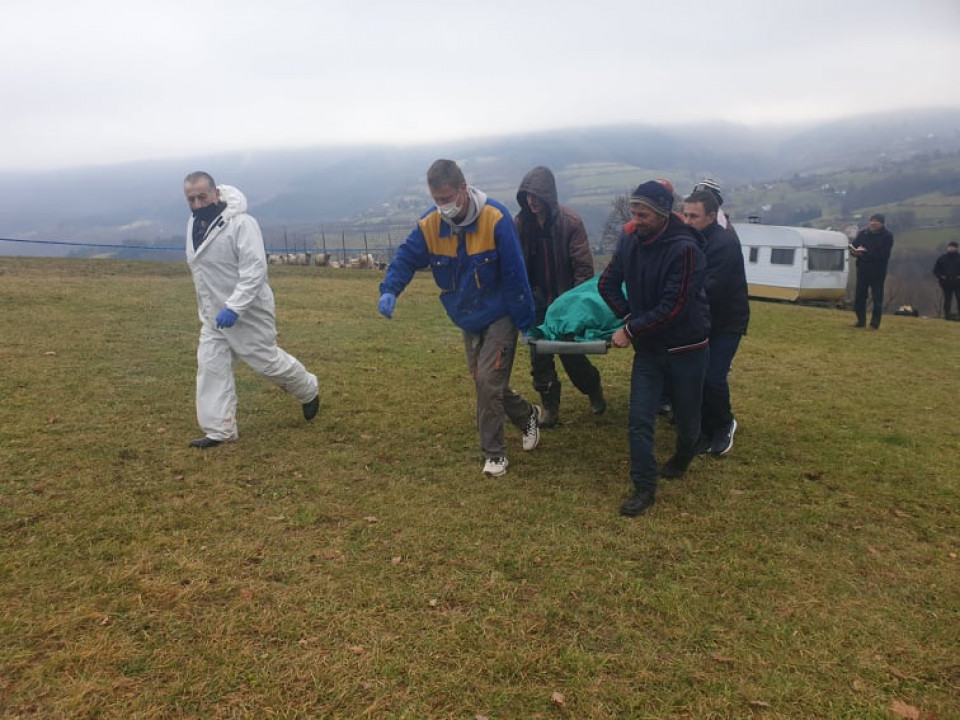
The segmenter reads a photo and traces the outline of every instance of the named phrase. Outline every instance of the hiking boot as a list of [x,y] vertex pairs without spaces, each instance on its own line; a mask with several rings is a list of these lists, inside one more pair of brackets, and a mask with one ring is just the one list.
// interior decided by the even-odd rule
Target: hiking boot
[[553,411],[548,407],[544,406],[538,424],[540,428],[551,428],[556,426],[559,421],[559,415],[558,411]]
[[683,476],[690,465],[691,459],[689,458],[684,459],[675,454],[668,459],[669,460],[660,467],[660,477],[674,479]]
[[726,429],[718,433],[713,440],[710,451],[713,455],[721,456],[725,455],[732,449],[733,445],[734,434],[738,428],[738,424],[735,417]]
[[644,491],[636,490],[622,505],[620,509],[620,514],[629,517],[634,517],[642,514],[648,509],[654,505],[655,499],[655,493],[652,491]]
[[553,427],[558,424],[561,398],[561,383],[558,381],[553,381],[548,390],[540,393],[542,405],[539,421],[540,428],[548,428]]
[[189,444],[190,447],[202,449],[207,449],[215,447],[222,444],[223,441],[218,440],[204,436],[193,440]]
[[483,469],[483,474],[493,477],[503,476],[507,472],[508,462],[507,458],[503,456],[491,457],[486,459]]
[[589,400],[591,412],[596,415],[602,415],[605,411],[607,407],[603,391],[602,386],[598,386],[597,390],[593,393],[589,394]]
[[694,455],[696,456],[707,453],[711,451],[713,442],[711,437],[703,433],[700,434],[694,448]]
[[537,405],[531,405],[531,412],[528,418],[525,422],[522,428],[522,446],[524,451],[533,451],[537,446],[540,439],[539,421],[542,414],[542,408]]
[[303,404],[302,407],[303,417],[308,421],[314,419],[318,413],[320,403],[318,395],[308,402]]

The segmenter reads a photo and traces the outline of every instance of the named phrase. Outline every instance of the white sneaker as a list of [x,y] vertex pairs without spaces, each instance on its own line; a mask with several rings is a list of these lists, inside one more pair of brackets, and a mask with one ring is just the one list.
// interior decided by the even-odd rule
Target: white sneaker
[[508,461],[506,457],[501,456],[497,457],[487,458],[483,468],[483,473],[493,477],[498,477],[507,473]]
[[541,407],[537,405],[532,405],[531,413],[524,425],[522,429],[522,446],[524,451],[533,451],[537,446],[540,439],[540,431],[539,426],[540,418],[543,412]]

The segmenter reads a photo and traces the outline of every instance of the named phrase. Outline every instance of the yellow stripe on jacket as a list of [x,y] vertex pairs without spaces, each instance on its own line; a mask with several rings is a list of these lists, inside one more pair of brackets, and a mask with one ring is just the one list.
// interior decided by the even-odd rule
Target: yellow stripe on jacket
[[[504,216],[498,209],[490,205],[485,205],[478,218],[470,227],[465,236],[466,252],[467,256],[476,255],[496,249],[495,234],[495,226]],[[441,215],[435,210],[419,221],[419,226],[424,236],[429,254],[450,257],[457,257],[458,237],[449,224],[441,222]]]

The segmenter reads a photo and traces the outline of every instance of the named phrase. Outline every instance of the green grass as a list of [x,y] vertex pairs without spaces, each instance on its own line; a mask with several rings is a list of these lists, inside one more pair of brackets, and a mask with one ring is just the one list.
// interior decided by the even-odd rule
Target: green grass
[[[483,479],[473,420],[473,395],[458,333],[442,313],[429,277],[418,277],[401,298],[392,323],[376,315],[378,272],[271,267],[282,344],[321,377],[322,413],[308,426],[294,401],[239,366],[239,442],[206,452],[191,450],[197,321],[191,279],[182,265],[0,258],[0,716],[56,718],[250,717],[313,718],[889,718],[896,701],[919,709],[927,717],[958,717],[960,614],[956,397],[960,324],[889,316],[878,333],[852,329],[850,313],[754,302],[753,321],[731,375],[740,428],[733,453],[721,460],[699,458],[685,479],[663,483],[655,508],[633,521],[616,514],[628,489],[626,433],[629,351],[598,357],[610,407],[599,419],[573,391],[565,394],[562,423],[534,453],[520,453],[518,431],[507,430],[512,468],[504,479]],[[531,395],[526,359],[521,355],[513,385]],[[669,455],[673,431],[658,429],[658,455]]]

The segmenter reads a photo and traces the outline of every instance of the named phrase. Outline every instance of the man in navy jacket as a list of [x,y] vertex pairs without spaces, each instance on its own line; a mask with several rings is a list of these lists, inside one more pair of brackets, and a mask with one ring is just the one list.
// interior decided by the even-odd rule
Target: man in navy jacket
[[933,269],[933,273],[939,282],[943,293],[943,319],[951,319],[951,306],[954,296],[956,297],[958,313],[960,310],[960,254],[957,241],[950,241],[947,247],[947,251],[938,258]]
[[871,216],[867,228],[860,231],[853,244],[853,253],[857,259],[856,264],[857,275],[854,306],[857,318],[856,327],[866,327],[866,308],[868,291],[872,298],[871,329],[879,329],[882,312],[885,280],[894,239],[890,231],[885,228],[885,216],[877,212]]
[[[709,308],[704,288],[706,258],[701,248],[703,237],[672,213],[674,195],[660,182],[649,181],[639,185],[630,198],[631,221],[624,228],[613,256],[597,284],[601,297],[625,324],[610,340],[615,347],[634,347],[629,416],[630,472],[635,491],[620,509],[622,515],[637,516],[653,505],[659,476],[680,478],[690,465],[700,432],[702,389],[708,358],[710,323]],[[674,455],[659,469],[654,456],[653,437],[663,382],[670,381],[677,435]],[[626,282],[626,296],[621,289]]]
[[707,261],[705,285],[711,316],[709,360],[704,384],[701,425],[702,433],[698,451],[724,455],[732,449],[734,435],[738,426],[731,409],[728,374],[742,337],[747,331],[750,313],[742,249],[736,233],[731,226],[724,228],[718,222],[720,207],[716,194],[708,190],[695,190],[684,202],[684,216],[688,224],[700,232],[706,240],[705,251]]

